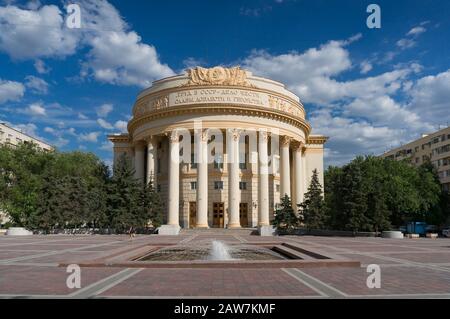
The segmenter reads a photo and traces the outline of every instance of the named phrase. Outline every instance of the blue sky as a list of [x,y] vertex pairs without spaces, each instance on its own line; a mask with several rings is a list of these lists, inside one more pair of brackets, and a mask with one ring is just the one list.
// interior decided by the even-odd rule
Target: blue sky
[[[136,94],[156,79],[178,73],[191,66],[240,65],[258,75],[281,81],[301,98],[306,108],[315,133],[331,136],[326,148],[326,164],[341,165],[359,154],[377,154],[446,125],[450,120],[450,2],[444,0],[412,1],[320,1],[290,0],[226,1],[109,1],[92,0],[70,1],[26,1],[0,0],[0,121],[7,122],[66,151],[79,149],[94,152],[110,164],[113,150],[105,135],[125,130]],[[78,2],[82,11],[82,29],[68,29],[65,25],[65,5]],[[366,6],[376,2],[381,8],[381,29],[369,29],[366,25]]]

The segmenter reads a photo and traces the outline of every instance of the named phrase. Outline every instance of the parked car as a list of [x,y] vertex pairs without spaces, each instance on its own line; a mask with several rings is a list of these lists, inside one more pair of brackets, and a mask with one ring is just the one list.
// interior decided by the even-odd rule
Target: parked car
[[450,237],[450,228],[446,228],[448,229],[443,229],[442,231],[442,235],[445,237]]

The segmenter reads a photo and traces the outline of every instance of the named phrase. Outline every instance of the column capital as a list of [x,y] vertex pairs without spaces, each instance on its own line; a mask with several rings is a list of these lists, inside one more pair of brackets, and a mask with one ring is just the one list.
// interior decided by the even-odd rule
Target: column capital
[[289,146],[293,138],[289,136],[284,135],[284,136],[281,137],[281,145],[284,146]]
[[261,141],[267,142],[269,138],[271,135],[271,133],[266,130],[261,130],[260,128],[259,133],[259,137],[263,140]]
[[228,129],[228,131],[233,139],[234,141],[238,141],[240,137],[241,133],[241,130],[237,129]]
[[165,131],[165,135],[169,138],[169,142],[171,143],[175,143],[179,142],[179,137],[180,135],[178,131],[176,130],[172,130],[174,131],[166,132]]
[[295,140],[291,142],[291,144],[294,152],[295,151],[300,151],[300,153],[303,149],[304,143],[303,143],[300,141]]
[[206,142],[208,141],[209,133],[208,135],[208,130],[206,129],[199,129],[194,132],[194,134],[195,134],[199,137],[201,142]]

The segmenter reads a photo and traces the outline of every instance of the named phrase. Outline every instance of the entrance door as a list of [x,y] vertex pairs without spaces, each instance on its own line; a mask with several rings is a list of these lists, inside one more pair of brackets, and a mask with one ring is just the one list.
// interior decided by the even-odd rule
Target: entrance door
[[196,225],[196,215],[197,211],[196,202],[189,202],[189,226],[190,228],[194,228]]
[[240,223],[241,227],[248,227],[248,204],[246,203],[240,203],[239,207],[240,219]]
[[216,228],[223,228],[224,226],[224,204],[223,202],[221,203],[213,203],[213,227]]

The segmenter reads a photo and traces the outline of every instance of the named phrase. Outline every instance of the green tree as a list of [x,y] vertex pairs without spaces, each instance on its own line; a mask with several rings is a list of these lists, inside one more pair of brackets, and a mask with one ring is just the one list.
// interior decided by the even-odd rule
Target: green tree
[[117,231],[120,232],[125,232],[131,227],[140,227],[143,220],[138,217],[142,216],[142,183],[134,177],[134,170],[131,165],[131,161],[127,155],[124,154],[119,157],[114,167],[114,173],[108,185],[108,195],[107,204],[109,221],[109,225]]
[[322,194],[322,187],[319,181],[318,177],[318,173],[316,169],[314,169],[310,184],[308,190],[305,194],[303,203],[300,204],[300,215],[307,229],[323,229],[325,225],[325,221],[326,217],[325,212],[324,202]]
[[354,232],[355,233],[368,227],[368,219],[366,215],[367,211],[367,200],[365,192],[363,188],[363,178],[361,170],[361,165],[362,158],[358,158],[353,162],[342,169],[344,174],[343,181],[342,195],[343,205],[343,214],[346,219],[346,223],[345,228]]
[[153,181],[151,179],[144,188],[142,194],[143,194],[141,207],[142,211],[142,215],[140,219],[144,227],[150,223],[152,227],[157,228],[162,225],[164,212],[165,209],[160,195],[156,190],[153,185]]
[[22,143],[15,147],[4,145],[0,145],[0,201],[1,209],[7,212],[11,218],[13,225],[33,228],[38,206],[39,195],[43,180],[42,176],[48,165],[51,161],[54,155],[52,152],[47,152],[40,149],[33,143]]
[[274,225],[278,231],[287,232],[291,231],[298,226],[298,218],[295,213],[290,199],[288,195],[285,195],[281,200],[280,207],[276,210],[274,218],[271,225]]

